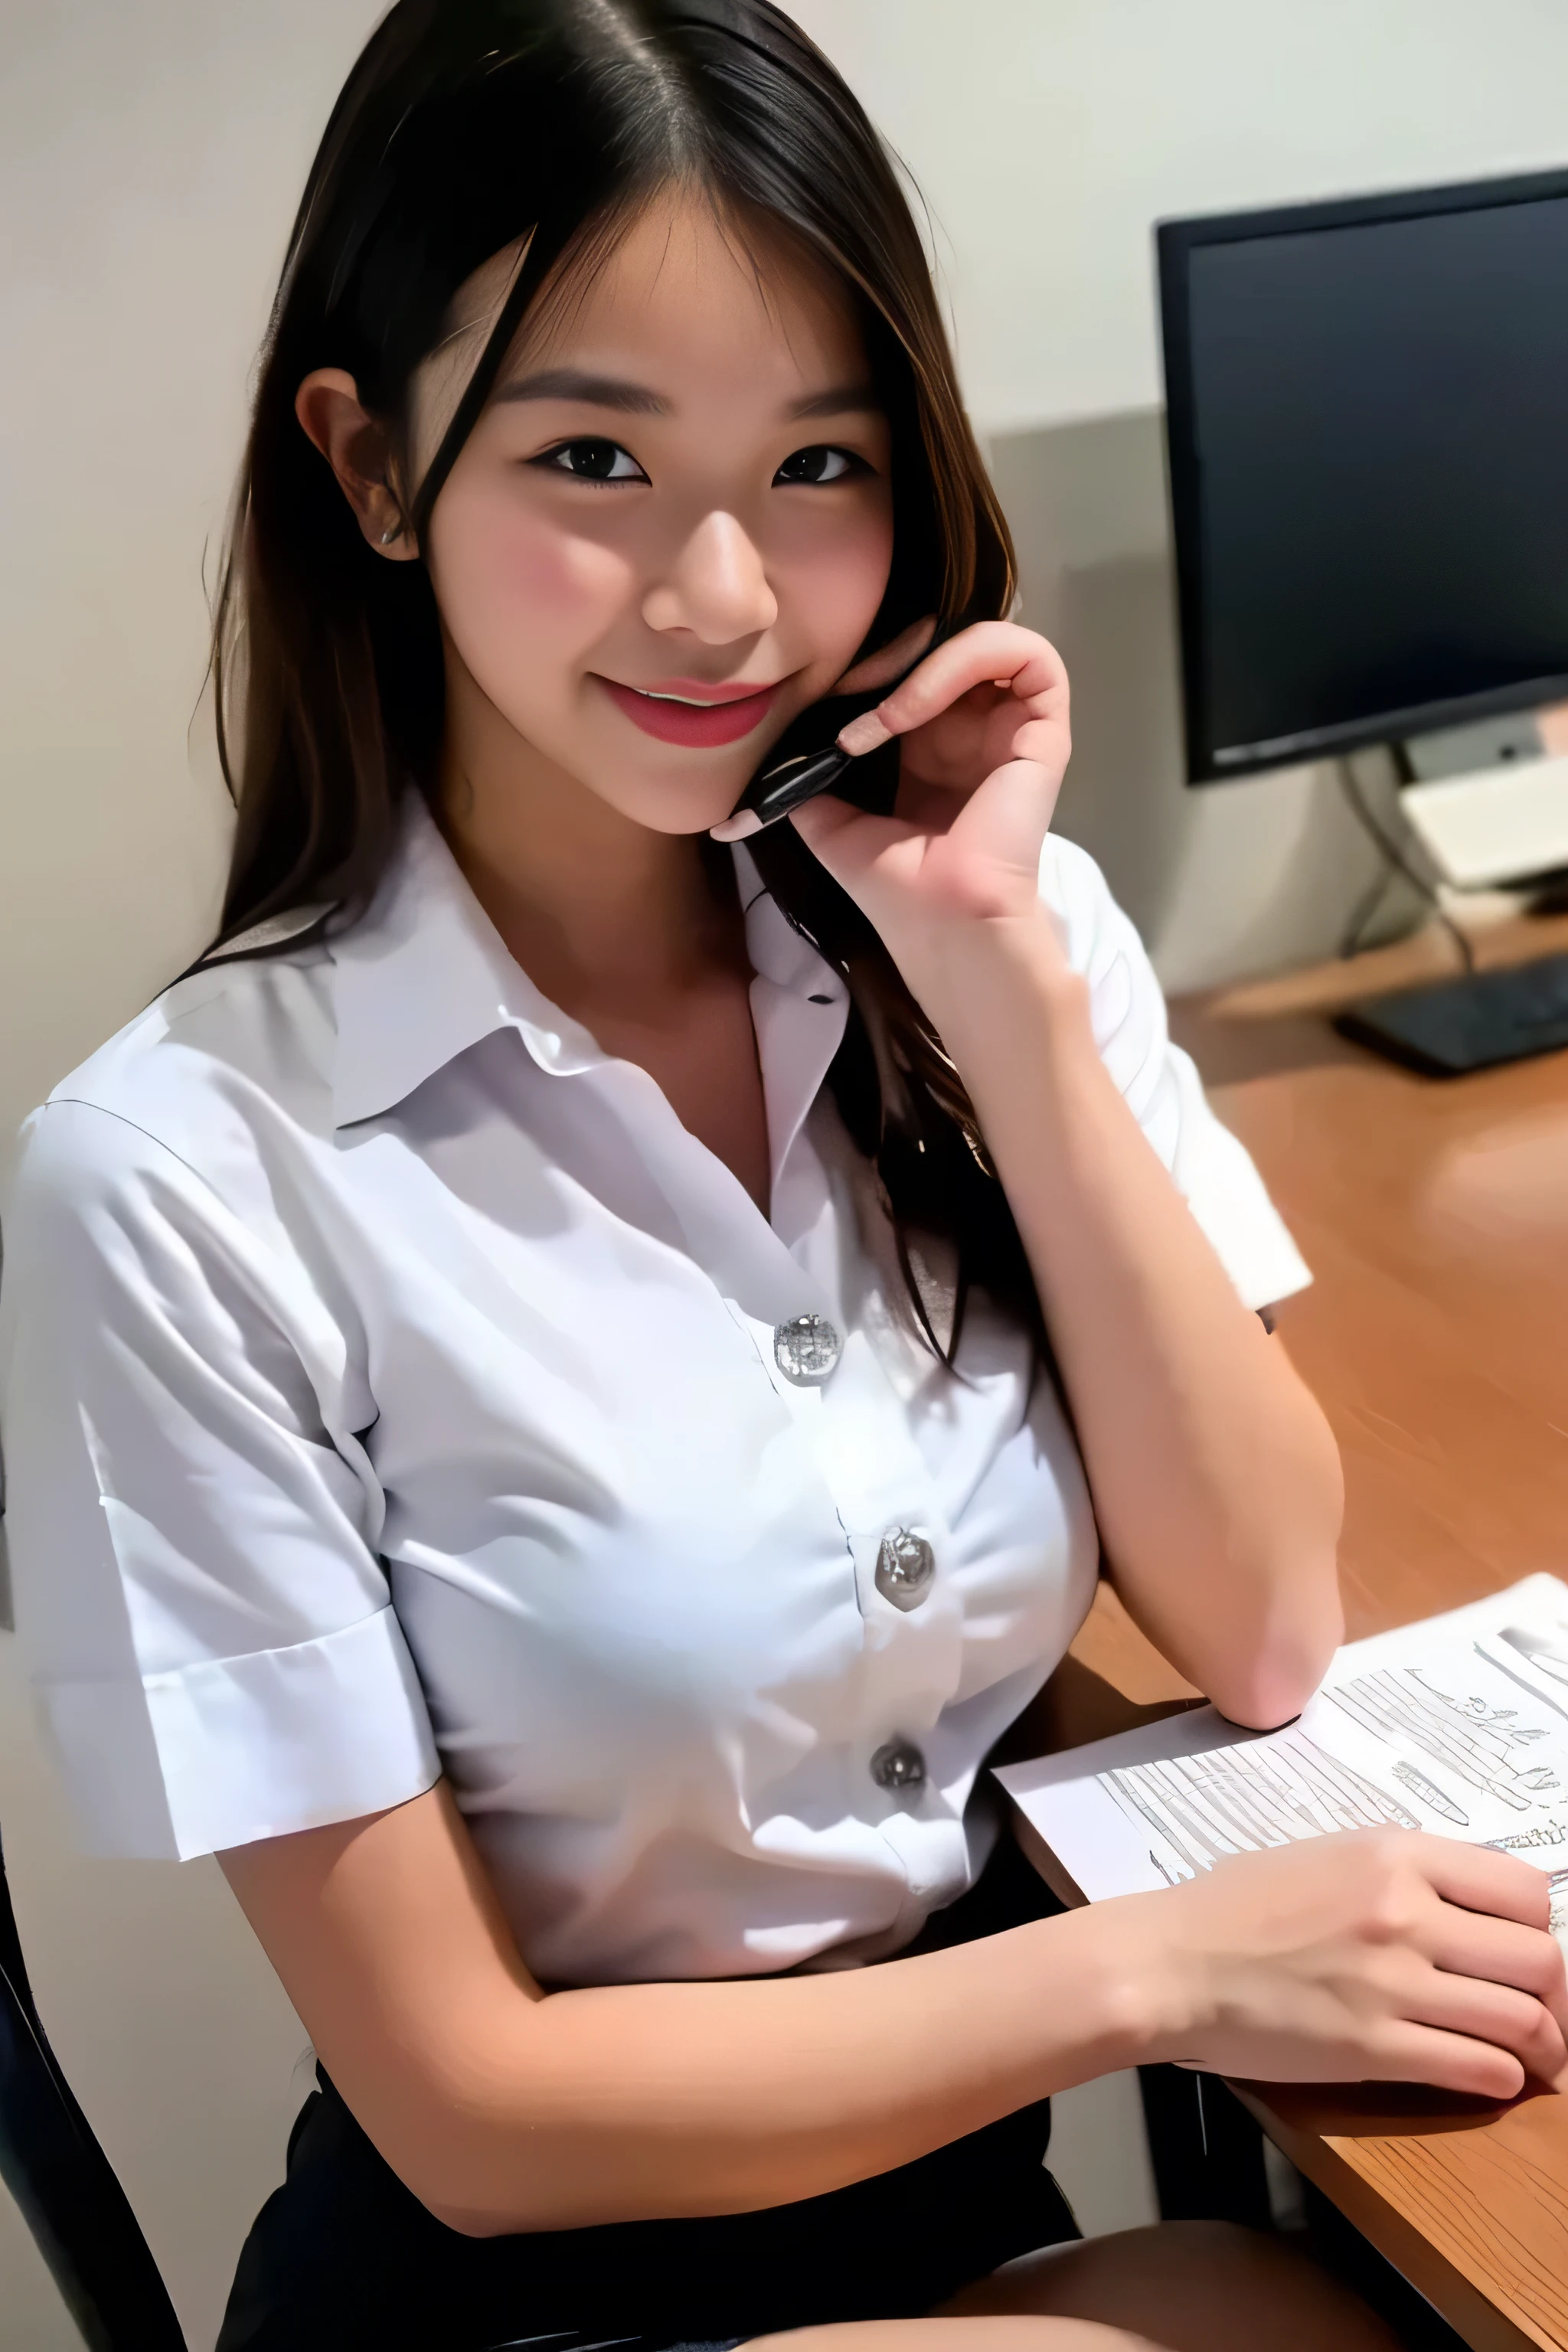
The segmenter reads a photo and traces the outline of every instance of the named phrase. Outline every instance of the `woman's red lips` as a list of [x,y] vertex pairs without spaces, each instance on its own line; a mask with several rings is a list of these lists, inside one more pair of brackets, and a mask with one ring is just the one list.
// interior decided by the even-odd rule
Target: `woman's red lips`
[[670,680],[642,690],[603,677],[597,680],[617,708],[644,732],[662,740],[691,748],[715,748],[736,742],[751,732],[769,712],[784,681],[760,688],[741,685],[712,685],[692,680]]

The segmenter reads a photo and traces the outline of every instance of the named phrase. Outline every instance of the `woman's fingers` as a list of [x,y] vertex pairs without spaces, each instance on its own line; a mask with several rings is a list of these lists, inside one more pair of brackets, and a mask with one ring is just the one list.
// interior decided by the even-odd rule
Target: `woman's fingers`
[[868,819],[864,812],[829,793],[824,793],[789,812],[788,820],[809,847],[826,862],[840,836],[858,831],[863,838],[870,837],[873,854],[895,835],[898,830],[889,820]]
[[1539,1998],[1506,1984],[1438,1969],[1413,1968],[1398,1996],[1399,2011],[1408,2021],[1489,2043],[1512,2053],[1535,2075],[1550,2080],[1563,2071],[1568,2053],[1560,2025]]
[[886,646],[857,664],[841,677],[832,690],[835,696],[872,691],[893,681],[921,655],[934,635],[936,625],[935,615],[928,615],[911,625]]
[[1524,2087],[1527,2069],[1517,2056],[1489,2042],[1416,2023],[1399,2023],[1380,2037],[1373,2054],[1373,2063],[1363,2070],[1363,2080],[1418,2083],[1457,2094],[1500,2101],[1513,2099]]
[[1509,2013],[1508,2003],[1527,2000],[1533,2040],[1529,2052],[1514,2043],[1533,2071],[1555,2077],[1568,2061],[1568,1972],[1563,1951],[1550,1932],[1551,1895],[1545,1874],[1513,1855],[1425,1835],[1419,1842],[1419,1862],[1424,1876],[1440,1899],[1423,1945],[1442,1986],[1481,1983],[1499,1995],[1499,2014]]
[[1031,715],[1060,722],[1067,711],[1068,684],[1065,669],[1054,647],[1035,633],[1008,622],[977,624],[936,648],[874,711],[849,723],[837,738],[842,748],[857,756],[877,748],[893,735],[907,733],[939,717],[975,687],[996,685],[1026,702],[1042,702]]
[[1464,1910],[1445,1903],[1438,1913],[1428,1956],[1437,1969],[1458,1977],[1479,1979],[1531,1995],[1551,2013],[1560,2029],[1568,2035],[1568,1975],[1560,1948],[1549,1935],[1514,1922]]
[[1393,1867],[1382,1903],[1374,1903],[1368,1925],[1384,1957],[1377,1969],[1394,1958],[1404,2014],[1414,2021],[1504,2047],[1535,2074],[1552,2079],[1568,2063],[1568,1992],[1562,1953],[1548,1931],[1550,1898],[1544,1875],[1512,1855],[1427,1834],[1390,1832],[1377,1840],[1377,1850]]
[[1550,1892],[1544,1874],[1517,1857],[1488,1847],[1467,1844],[1428,1833],[1421,1833],[1418,1864],[1431,1885],[1445,1901],[1476,1912],[1498,1916],[1543,1931],[1550,1927]]

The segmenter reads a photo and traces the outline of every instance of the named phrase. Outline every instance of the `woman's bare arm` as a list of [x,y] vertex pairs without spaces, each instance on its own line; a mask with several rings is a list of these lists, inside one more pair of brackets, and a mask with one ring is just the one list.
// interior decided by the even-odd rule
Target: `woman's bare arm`
[[1111,1573],[1130,1611],[1170,1659],[1237,1722],[1272,1727],[1298,1713],[1343,1634],[1334,1559],[1342,1498],[1337,1453],[1323,1417],[1284,1355],[1245,1307],[1102,1062],[1091,1030],[1087,985],[1070,968],[1037,889],[1041,846],[1069,750],[1067,674],[1047,641],[1008,623],[976,624],[939,647],[875,712],[852,721],[839,741],[858,754],[898,734],[903,768],[895,815],[884,818],[826,798],[794,812],[795,826],[874,924],[946,1045],[967,1087],[1028,1255],[1068,1390]]
[[475,2234],[756,2209],[816,2194],[897,2165],[1068,2084],[1133,2062],[1147,2037],[1135,1971],[1118,1972],[1095,1914],[1027,1926],[973,1946],[876,1968],[749,1980],[595,1988],[543,1994],[525,1969],[447,1783],[390,1812],[226,1851],[220,1863],[335,2083],[395,2171],[444,2221]]
[[1069,1394],[1111,1576],[1129,1610],[1163,1652],[1234,1720],[1268,1728],[1299,1713],[1343,1634],[1335,1562],[1343,1495],[1337,1450],[1321,1411],[1276,1340],[1246,1307],[1105,1067],[1091,1034],[1086,985],[1068,969],[1043,910],[1035,921],[975,929],[951,939],[947,985],[928,983],[944,1037],[963,1075],[1028,1254]]
[[1416,2079],[1498,2098],[1516,2093],[1527,2066],[1548,2077],[1564,2064],[1563,1958],[1548,1932],[1545,1879],[1517,1859],[1405,1832],[1353,1834],[1240,1858],[1177,1890],[1110,1901],[939,1953],[817,1975],[542,1991],[524,1969],[449,1790],[444,1784],[391,1812],[231,1850],[219,1859],[349,2108],[400,2177],[439,2219],[471,2235],[751,2210],[808,2197],[898,2165],[1048,2094],[1131,2063],[1168,2056],[1276,2079]]

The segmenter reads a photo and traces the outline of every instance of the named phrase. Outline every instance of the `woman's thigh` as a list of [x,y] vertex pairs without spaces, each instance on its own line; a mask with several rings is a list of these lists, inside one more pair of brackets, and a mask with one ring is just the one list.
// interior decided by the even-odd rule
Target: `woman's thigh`
[[1161,2352],[1155,2340],[1091,2320],[1018,2315],[1012,2315],[948,2316],[823,2326],[747,2340],[742,2352]]
[[757,2339],[744,2352],[1255,2352],[1265,2344],[1270,2352],[1398,2352],[1397,2339],[1360,2301],[1310,2263],[1265,2236],[1217,2223],[1171,2223],[1057,2247],[1022,2259],[965,2289],[938,2314],[927,2319],[826,2326]]
[[1268,2235],[1218,2222],[1172,2222],[1068,2244],[1022,2258],[963,2290],[944,2308],[943,2320],[1022,2315],[1098,2323],[1173,2352],[1398,2352],[1397,2337],[1355,2295],[1311,2263]]

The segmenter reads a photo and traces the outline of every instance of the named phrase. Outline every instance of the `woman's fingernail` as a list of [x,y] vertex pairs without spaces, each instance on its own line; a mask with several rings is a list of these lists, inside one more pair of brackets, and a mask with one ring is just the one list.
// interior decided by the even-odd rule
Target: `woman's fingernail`
[[763,829],[761,819],[752,811],[741,811],[709,829],[710,837],[720,842],[729,843],[747,838]]
[[838,747],[852,757],[858,757],[876,750],[892,739],[893,731],[875,710],[849,721],[837,738]]

